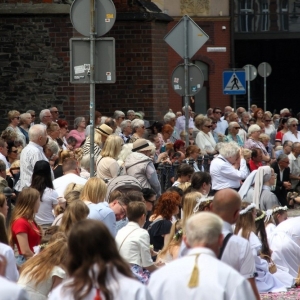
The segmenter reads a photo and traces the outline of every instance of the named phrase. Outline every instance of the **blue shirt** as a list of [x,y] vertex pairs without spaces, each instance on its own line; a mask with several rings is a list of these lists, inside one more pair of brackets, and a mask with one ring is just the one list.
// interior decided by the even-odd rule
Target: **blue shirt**
[[102,202],[95,204],[90,202],[86,202],[88,207],[90,211],[88,217],[88,219],[92,219],[97,220],[102,222],[106,225],[113,237],[117,236],[116,235],[116,218],[114,213],[107,202]]

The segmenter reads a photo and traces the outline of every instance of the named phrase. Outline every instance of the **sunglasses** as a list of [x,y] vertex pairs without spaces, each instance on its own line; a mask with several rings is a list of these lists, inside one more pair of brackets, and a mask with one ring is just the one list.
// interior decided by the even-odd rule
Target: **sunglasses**
[[212,125],[204,125],[204,127],[211,128],[212,128]]
[[19,121],[20,117],[14,117],[14,119],[18,119]]
[[37,115],[31,115],[31,117],[35,117]]
[[295,127],[299,124],[291,124],[292,127]]
[[217,111],[219,112],[214,112],[217,114],[221,114],[221,112]]
[[239,127],[233,127],[237,130],[239,130],[241,128]]

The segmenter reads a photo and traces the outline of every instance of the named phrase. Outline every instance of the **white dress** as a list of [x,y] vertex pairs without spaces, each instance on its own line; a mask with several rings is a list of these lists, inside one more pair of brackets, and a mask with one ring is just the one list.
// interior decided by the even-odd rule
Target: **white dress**
[[21,286],[26,290],[30,300],[46,300],[48,299],[48,295],[51,290],[53,283],[52,277],[55,276],[59,277],[63,279],[67,276],[65,272],[61,267],[55,266],[52,270],[48,278],[43,282],[35,286],[35,284],[32,280],[28,280],[26,274],[25,276],[21,274],[18,283]]
[[[252,232],[250,234],[249,241],[252,251],[255,260],[256,272],[258,276],[255,279],[257,287],[259,293],[274,292],[280,292],[285,291],[287,290],[284,284],[280,281],[272,274],[269,271],[269,266],[268,262],[260,257],[259,255],[262,246],[260,241],[258,237]],[[238,235],[242,236],[241,235],[241,230],[240,230]]]

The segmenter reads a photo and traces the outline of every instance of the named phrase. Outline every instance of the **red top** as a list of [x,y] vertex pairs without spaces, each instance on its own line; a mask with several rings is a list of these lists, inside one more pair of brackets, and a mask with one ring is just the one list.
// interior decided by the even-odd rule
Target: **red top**
[[262,166],[262,163],[260,163],[256,164],[251,158],[249,162],[250,171],[252,172],[253,170],[257,170],[258,168]]
[[38,227],[35,222],[28,222],[28,220],[24,218],[21,218],[14,221],[11,228],[12,232],[13,241],[16,243],[19,253],[19,254],[23,254],[21,251],[16,235],[22,233],[26,233],[28,237],[28,241],[30,250],[33,252],[33,247],[39,245],[41,240],[41,235]]
[[279,142],[283,142],[282,141],[284,133],[280,131],[278,131],[275,138],[275,141]]

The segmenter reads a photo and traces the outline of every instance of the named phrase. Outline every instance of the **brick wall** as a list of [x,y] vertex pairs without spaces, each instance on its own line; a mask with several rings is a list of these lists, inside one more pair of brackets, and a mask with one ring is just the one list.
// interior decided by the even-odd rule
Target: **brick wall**
[[[193,20],[209,35],[209,39],[206,43],[191,59],[192,61],[199,60],[204,62],[209,65],[209,78],[208,101],[208,107],[212,107],[219,106],[223,107],[230,104],[230,96],[223,95],[222,84],[222,74],[224,70],[230,68],[230,22],[229,18],[213,18],[209,19],[193,17]],[[175,111],[180,111],[183,105],[182,101],[182,97],[175,93],[171,85],[170,79],[173,71],[177,65],[183,63],[183,59],[170,47],[168,47],[169,67],[169,100],[171,108]],[[207,52],[207,47],[226,47],[226,52]],[[170,30],[176,25],[179,20],[169,23],[168,30]],[[222,26],[226,26],[226,30],[222,30]]]
[[161,119],[168,109],[168,88],[167,84],[168,78],[168,73],[167,44],[162,40],[167,32],[167,24],[162,22],[130,22],[116,22],[113,28],[107,35],[116,38],[116,76],[117,80],[115,84],[101,85],[96,85],[96,108],[104,114],[110,114],[116,109],[122,109],[125,113],[128,109],[141,110],[145,111],[147,120],[152,120]]

